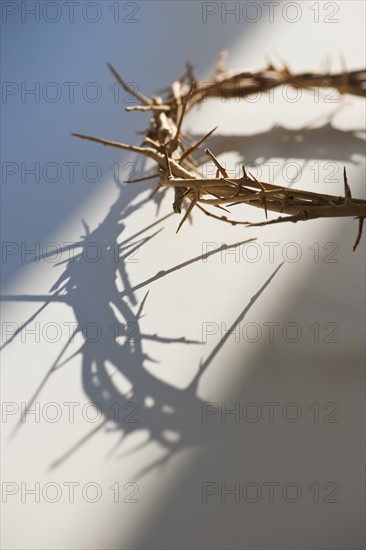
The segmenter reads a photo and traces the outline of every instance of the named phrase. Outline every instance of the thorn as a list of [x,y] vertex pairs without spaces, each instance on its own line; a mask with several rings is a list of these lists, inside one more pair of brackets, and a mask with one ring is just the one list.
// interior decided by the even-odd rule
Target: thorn
[[195,82],[196,78],[195,79],[194,71],[196,67],[189,61],[188,60],[185,64],[186,68],[186,74],[184,78],[187,78],[190,83],[191,84],[193,84]]
[[214,218],[218,220],[223,221],[232,225],[247,225],[251,222],[245,221],[241,221],[231,220],[229,219],[225,216],[218,216],[208,211],[199,204],[197,202],[197,207],[208,216]]
[[357,237],[355,243],[353,247],[353,252],[355,251],[357,247],[360,242],[362,234],[363,227],[364,221],[365,218],[361,218],[360,216],[359,221],[359,225]]
[[264,206],[265,214],[265,218],[268,219],[267,205],[267,201],[265,197],[263,197],[262,200],[262,202]]
[[341,53],[339,54],[340,60],[340,62],[342,70],[343,73],[347,73],[347,66],[345,57],[343,53]]
[[187,193],[187,192],[186,188],[176,187],[175,188],[175,199],[173,205],[173,211],[176,213],[180,214],[181,212],[181,207],[184,197]]
[[248,176],[244,165],[242,165],[243,174],[243,178],[247,180],[250,178]]
[[251,173],[250,174],[250,175],[260,187],[261,191],[257,193],[259,195],[264,195],[262,196],[261,196],[262,202],[264,206],[265,214],[265,218],[268,219],[267,205],[267,201],[265,197],[266,191],[266,190],[263,184]]
[[[189,188],[182,194],[180,194],[178,198],[174,201],[172,205],[173,207],[174,212],[175,212],[177,207],[181,205],[180,204],[185,196],[190,192],[190,188]],[[180,212],[181,211],[177,212],[180,213]]]
[[274,71],[275,69],[275,67],[271,59],[269,54],[268,53],[265,57],[266,63],[267,63],[266,70],[270,71]]
[[340,94],[341,94],[347,91],[347,89],[349,81],[349,77],[347,71],[346,60],[343,54],[344,53],[340,53],[340,62],[342,70],[342,86],[338,88]]
[[228,57],[228,50],[222,50],[219,55],[215,71],[218,74],[224,71],[224,67],[227,59]]
[[186,149],[179,160],[179,164],[180,163],[188,156],[196,150],[207,138],[211,136],[211,134],[218,128],[216,127],[209,132],[205,135],[199,140],[191,146]]
[[136,90],[128,85],[110,63],[107,63],[108,68],[116,79],[123,89],[138,99],[144,104],[147,105],[151,105],[153,104],[152,100],[148,98],[142,94],[137,90]]
[[343,176],[344,174],[344,179],[345,197],[345,204],[352,202],[351,190],[348,184],[347,179],[346,169],[344,166]]
[[223,178],[227,178],[229,177],[225,169],[219,162],[213,153],[207,148],[204,151],[213,161],[216,166],[218,171],[225,177]]
[[214,207],[215,207],[226,212],[230,214],[230,210],[227,210],[229,209],[223,207],[223,206],[218,205],[214,205]]
[[176,233],[178,233],[183,224],[186,220],[197,201],[196,197],[195,199],[192,200],[191,203],[187,209],[187,210],[176,231]]
[[173,179],[173,177],[170,166],[169,159],[166,147],[164,150],[164,153],[166,161],[167,166],[168,178],[169,180]]
[[128,184],[132,183],[136,183],[148,180],[158,178],[156,177],[160,177],[160,174],[154,174],[152,175],[135,179],[128,180],[124,180],[124,183],[128,183]]
[[280,72],[286,76],[290,76],[291,75],[291,71],[287,63],[281,55],[276,52],[274,54],[281,63],[282,63],[283,67],[279,72]]
[[321,69],[325,74],[329,74],[331,70],[331,58],[330,54],[327,54],[323,59],[321,63]]
[[263,189],[265,191],[264,187],[263,186],[251,172],[248,172],[252,179],[253,180],[260,185],[261,189]]
[[177,124],[175,137],[173,138],[172,143],[173,148],[176,148],[178,142],[182,124],[184,118],[188,103],[191,97],[192,96],[194,83],[192,82],[190,86],[190,88],[183,102],[181,114]]

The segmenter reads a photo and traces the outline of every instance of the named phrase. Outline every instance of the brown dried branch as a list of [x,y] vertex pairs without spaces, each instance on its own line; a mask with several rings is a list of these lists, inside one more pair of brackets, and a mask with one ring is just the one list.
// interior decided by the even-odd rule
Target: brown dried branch
[[[216,178],[206,179],[200,177],[191,154],[199,148],[214,131],[212,130],[196,142],[181,130],[184,116],[193,106],[209,97],[233,98],[238,96],[243,98],[253,93],[266,92],[278,86],[287,85],[305,89],[332,86],[342,94],[347,93],[362,97],[366,96],[366,71],[362,70],[332,74],[327,72],[292,74],[285,64],[277,69],[271,62],[264,70],[256,71],[225,72],[223,67],[224,57],[222,55],[209,83],[199,82],[193,75],[192,64],[187,64],[186,74],[172,84],[165,97],[154,96],[150,99],[128,85],[111,65],[108,66],[120,85],[143,103],[126,110],[152,111],[150,126],[146,131],[140,147],[80,134],[71,134],[77,137],[141,154],[154,160],[160,169],[156,177],[160,178],[154,192],[165,187],[174,188],[175,196],[173,204],[174,212],[180,213],[185,199],[189,199],[189,205],[178,227],[177,233],[195,206],[209,216],[228,223],[258,226],[287,222],[295,222],[328,217],[356,217],[359,221],[358,233],[353,249],[357,248],[361,238],[364,220],[366,216],[366,200],[353,199],[344,168],[344,197],[311,192],[280,186],[257,180],[243,169],[243,177],[230,179],[225,169],[209,149],[204,149],[217,168]],[[233,206],[238,204],[246,204],[264,210],[266,218],[268,211],[286,214],[275,219],[256,223],[228,219],[226,215],[219,216],[206,209],[206,205],[225,210],[224,205]],[[184,139],[192,142],[187,148],[184,144]]]

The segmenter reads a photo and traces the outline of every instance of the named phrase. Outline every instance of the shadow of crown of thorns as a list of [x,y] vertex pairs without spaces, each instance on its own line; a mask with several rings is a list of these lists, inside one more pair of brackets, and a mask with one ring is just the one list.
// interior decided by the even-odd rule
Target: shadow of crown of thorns
[[[286,85],[304,89],[333,86],[340,94],[349,94],[362,97],[366,96],[366,70],[344,71],[338,73],[322,72],[293,74],[285,64],[281,67],[276,67],[270,62],[265,69],[254,71],[224,71],[225,51],[220,56],[212,76],[204,83],[195,78],[192,63],[186,63],[186,72],[168,88],[161,90],[162,96],[155,95],[149,98],[127,84],[112,66],[108,64],[109,69],[123,89],[139,101],[140,105],[127,107],[125,111],[152,111],[149,128],[144,132],[141,147],[75,133],[71,135],[143,155],[154,160],[158,166],[158,172],[150,176],[128,181],[134,183],[159,177],[159,181],[151,197],[160,189],[172,187],[175,193],[173,205],[174,212],[181,213],[183,202],[188,199],[188,205],[178,227],[178,232],[195,206],[209,217],[235,225],[260,226],[285,222],[295,222],[328,217],[353,217],[359,220],[357,237],[353,247],[354,251],[360,242],[366,211],[366,199],[353,199],[344,167],[344,196],[334,196],[275,185],[258,180],[244,169],[241,178],[230,178],[226,170],[208,148],[203,149],[216,166],[216,178],[202,178],[192,155],[217,128],[213,129],[197,141],[182,130],[182,124],[185,114],[194,106],[210,97],[227,99],[238,97],[244,98],[249,95],[268,91],[276,87]],[[263,209],[267,220],[257,223],[228,219],[225,214],[217,215],[206,208],[211,206],[228,214],[228,207],[243,203]],[[287,215],[271,220],[267,219],[268,210]]]

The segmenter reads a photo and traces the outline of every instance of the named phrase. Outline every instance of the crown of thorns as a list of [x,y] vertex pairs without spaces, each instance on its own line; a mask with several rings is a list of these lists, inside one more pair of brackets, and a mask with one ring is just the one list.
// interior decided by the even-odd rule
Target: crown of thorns
[[[322,72],[293,74],[285,64],[277,68],[269,62],[265,69],[256,71],[225,71],[223,67],[224,55],[221,55],[209,82],[204,83],[195,78],[193,66],[187,62],[185,74],[162,91],[161,96],[155,95],[149,98],[127,84],[109,63],[109,68],[121,87],[139,101],[139,105],[127,107],[127,111],[152,111],[149,128],[144,132],[141,146],[135,146],[76,133],[71,135],[137,153],[154,160],[158,167],[157,174],[129,181],[135,183],[155,178],[160,178],[152,194],[170,187],[174,189],[173,211],[180,214],[184,205],[188,203],[177,229],[178,233],[194,207],[211,217],[233,225],[260,226],[288,222],[295,222],[328,217],[353,217],[359,220],[358,231],[353,250],[357,248],[361,238],[364,220],[366,216],[366,200],[353,198],[347,180],[347,175],[344,167],[344,196],[334,196],[275,185],[258,180],[243,167],[242,177],[230,178],[224,167],[208,148],[203,149],[216,166],[216,178],[202,178],[192,155],[216,129],[212,130],[197,141],[182,130],[183,117],[194,106],[211,97],[230,99],[239,96],[243,98],[250,95],[268,91],[279,86],[286,85],[308,90],[317,87],[334,87],[340,93],[366,97],[366,70],[345,71],[338,73]],[[228,208],[243,203],[263,209],[265,214],[265,220],[258,223],[227,218]],[[269,211],[277,212],[286,215],[270,220],[266,219]],[[215,214],[211,208],[225,212]]]

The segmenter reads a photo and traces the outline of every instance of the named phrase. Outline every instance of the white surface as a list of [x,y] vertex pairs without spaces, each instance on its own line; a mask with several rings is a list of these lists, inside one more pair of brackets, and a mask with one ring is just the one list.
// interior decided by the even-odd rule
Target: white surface
[[[86,348],[49,377],[36,399],[45,416],[47,403],[58,403],[63,417],[55,423],[29,416],[12,438],[19,414],[2,421],[2,481],[28,485],[58,483],[63,492],[57,504],[28,496],[23,504],[20,491],[2,505],[2,543],[4,548],[269,548],[358,549],[364,546],[364,375],[365,255],[364,238],[356,253],[351,252],[357,229],[353,220],[324,220],[255,229],[227,226],[196,213],[176,237],[177,215],[146,231],[143,237],[164,229],[141,247],[126,269],[132,288],[157,274],[200,256],[210,242],[218,246],[256,238],[262,257],[253,263],[249,244],[236,247],[237,256],[219,253],[197,260],[139,288],[135,293],[136,305],[123,298],[134,313],[149,290],[139,325],[142,334],[202,341],[205,322],[218,331],[202,345],[140,341],[135,346],[157,363],[114,353],[109,325],[116,320],[108,304],[117,299],[116,264],[105,261],[70,264],[71,306],[52,302],[33,320],[42,328],[56,322],[62,328],[60,341],[53,343],[19,335],[2,352],[2,402],[27,404],[68,340],[67,322],[98,322],[105,337]],[[348,68],[362,68],[366,62],[362,51],[364,10],[363,2],[341,2],[337,24],[313,24],[309,3],[304,3],[302,20],[291,26],[280,17],[270,24],[264,17],[256,24],[221,22],[217,15],[204,25],[201,20],[201,3],[140,3],[140,24],[116,29],[110,24],[69,27],[54,25],[52,41],[48,27],[25,25],[25,33],[38,33],[39,49],[49,42],[56,62],[46,70],[46,54],[35,65],[36,77],[26,74],[21,50],[10,54],[7,80],[27,79],[94,81],[102,77],[104,89],[112,82],[102,64],[110,59],[128,80],[139,81],[140,89],[148,95],[183,72],[186,58],[198,63],[198,75],[207,77],[221,48],[230,48],[229,67],[262,66],[265,53],[281,52],[293,70],[314,69],[325,54],[343,52]],[[238,162],[282,162],[275,181],[280,181],[285,162],[307,162],[297,186],[342,195],[341,171],[345,164],[353,195],[364,198],[364,148],[360,132],[365,116],[364,101],[346,97],[347,105],[333,119],[333,127],[325,127],[321,118],[306,130],[307,123],[334,110],[338,105],[315,104],[311,92],[296,103],[286,103],[276,91],[272,105],[265,96],[257,104],[211,102],[189,115],[185,128],[196,136],[220,125],[208,147],[230,166]],[[50,189],[47,184],[3,186],[8,215],[7,241],[78,242],[84,218],[91,231],[90,241],[100,244],[127,239],[156,220],[156,204],[147,202],[118,225],[121,208],[148,197],[147,186],[123,188],[120,196],[107,167],[99,184],[60,182]],[[125,112],[107,96],[95,104],[8,104],[9,115],[19,111],[3,154],[4,159],[95,161],[104,166],[135,160],[91,143],[74,141],[66,135],[72,130],[138,144],[132,131],[146,127],[147,116]],[[102,406],[107,382],[100,388],[87,367],[95,360],[122,368],[125,375],[137,376],[132,401],[141,400],[137,424],[90,423],[81,414],[82,407],[93,400]],[[5,265],[4,295],[46,295],[68,267],[45,262],[23,264],[17,258]],[[254,483],[264,491],[258,503],[220,501],[219,494],[202,503],[202,482]],[[202,401],[242,405],[254,401],[264,416],[257,422],[221,422],[219,413],[202,422]],[[2,303],[2,322],[24,323],[45,302],[15,301]],[[153,464],[166,455],[158,440],[167,428],[180,434],[181,448],[162,468]],[[138,503],[114,502],[110,487],[114,483],[138,482]],[[309,486],[319,481],[322,500],[331,490],[323,487],[327,481],[339,485],[338,503],[315,503]],[[335,183],[314,182],[313,162],[319,162],[321,175],[328,174],[326,162],[336,163]],[[284,502],[281,491],[287,481],[299,484],[303,495],[297,503]],[[88,482],[100,484],[102,498],[93,504],[82,499],[81,488]],[[282,418],[283,406],[296,402],[303,416],[296,424]],[[222,333],[248,308],[237,332],[215,351]],[[289,343],[280,331],[292,321],[302,329],[298,343]],[[195,394],[183,391],[197,373],[200,362],[209,362]],[[242,335],[249,322],[261,327],[263,336],[254,344]],[[338,343],[324,343],[324,323],[336,323]],[[284,257],[289,243],[296,242],[302,257],[295,263]],[[324,422],[327,403],[335,403],[337,423]],[[273,344],[268,341],[267,322],[280,322]],[[111,379],[122,393],[129,392],[126,381],[116,374]],[[282,267],[250,308],[250,302],[283,261]],[[69,502],[66,482],[78,482],[74,503]],[[281,483],[270,504],[265,482]],[[170,213],[171,195],[165,197],[157,217]],[[268,421],[268,402],[279,403],[273,423]],[[75,422],[69,422],[66,402],[76,402]],[[319,322],[321,341],[315,344],[310,325]],[[78,350],[83,341],[77,336],[63,358]],[[264,214],[245,209],[242,217],[254,219]],[[320,421],[315,423],[312,404],[320,403]],[[142,401],[152,397],[155,405],[143,412]],[[167,404],[176,409],[172,414],[155,412]],[[136,431],[120,443],[126,425]],[[70,453],[74,446],[99,426],[99,430]],[[279,243],[270,262],[268,243]],[[314,243],[319,243],[320,259],[314,262]],[[328,262],[334,245],[336,262]],[[152,441],[135,450],[149,435]],[[71,62],[63,48],[77,57]],[[105,411],[114,399],[109,395]],[[122,500],[131,489],[121,491]],[[151,468],[140,478],[138,472]]]

